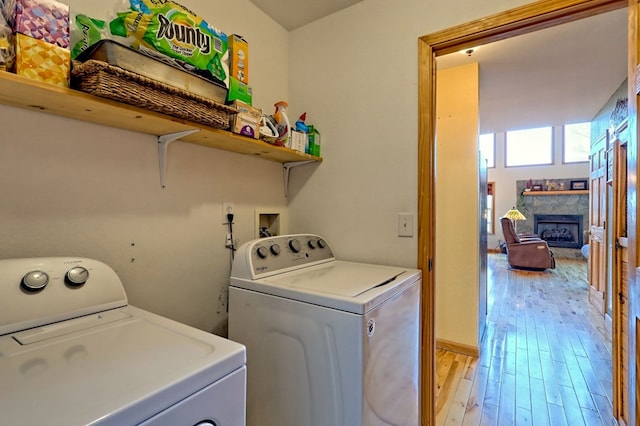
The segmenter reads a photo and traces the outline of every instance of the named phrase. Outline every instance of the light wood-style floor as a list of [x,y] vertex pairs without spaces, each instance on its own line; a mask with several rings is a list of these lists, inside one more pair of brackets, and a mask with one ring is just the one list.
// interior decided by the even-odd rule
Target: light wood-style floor
[[539,272],[520,271],[509,269],[504,254],[489,254],[488,269],[488,307],[487,330],[481,346],[480,357],[475,358],[441,350],[437,350],[436,405],[437,425],[532,425],[536,426],[555,425],[607,425],[616,424],[612,420],[612,371],[611,338],[603,319],[588,302],[586,262],[581,260],[557,259],[556,269]]

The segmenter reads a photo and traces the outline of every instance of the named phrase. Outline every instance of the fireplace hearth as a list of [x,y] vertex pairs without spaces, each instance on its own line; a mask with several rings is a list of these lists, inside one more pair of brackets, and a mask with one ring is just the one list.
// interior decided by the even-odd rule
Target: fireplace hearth
[[581,248],[583,244],[583,215],[553,214],[534,214],[534,233],[547,242],[548,246],[552,247],[573,248]]

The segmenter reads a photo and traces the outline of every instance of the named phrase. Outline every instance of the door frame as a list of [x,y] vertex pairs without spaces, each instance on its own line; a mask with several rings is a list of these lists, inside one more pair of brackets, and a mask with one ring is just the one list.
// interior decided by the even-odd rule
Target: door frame
[[[435,216],[435,151],[436,107],[436,57],[446,54],[509,38],[629,6],[633,0],[542,0],[420,37],[418,41],[418,264],[423,273],[423,285],[421,309],[422,342],[421,371],[421,426],[435,425],[435,269],[436,265],[435,240],[436,229]],[[629,223],[629,230],[635,230],[635,224]],[[630,115],[636,113],[635,109],[630,109]],[[629,85],[636,80],[629,78]],[[635,214],[630,219],[635,221]],[[634,240],[636,235],[630,234]]]
[[628,343],[629,332],[629,277],[628,234],[626,207],[627,209],[627,194],[626,190],[628,178],[627,162],[628,156],[627,152],[629,135],[627,130],[628,122],[624,121],[612,136],[613,144],[610,152],[612,158],[607,159],[608,164],[611,164],[612,180],[613,200],[612,217],[610,221],[611,235],[613,240],[612,267],[612,299],[613,303],[612,318],[612,328],[617,335],[613,338],[621,344],[613,347],[612,353],[613,369],[614,399],[613,412],[620,426],[629,425],[629,398],[628,391],[622,386],[629,381],[624,371],[628,372],[629,360],[628,344],[624,345],[624,338]]

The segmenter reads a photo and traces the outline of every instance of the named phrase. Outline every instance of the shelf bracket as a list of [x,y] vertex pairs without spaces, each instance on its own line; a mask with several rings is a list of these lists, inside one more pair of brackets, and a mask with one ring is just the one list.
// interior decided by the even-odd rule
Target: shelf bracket
[[165,180],[167,157],[167,153],[168,145],[172,142],[181,138],[189,135],[199,131],[199,128],[190,130],[179,132],[158,136],[158,151],[159,159],[160,175],[160,179],[161,187],[165,189]]
[[289,177],[290,169],[299,166],[316,162],[313,160],[305,160],[303,161],[289,162],[283,163],[284,183],[284,194],[286,199],[288,196],[288,189]]

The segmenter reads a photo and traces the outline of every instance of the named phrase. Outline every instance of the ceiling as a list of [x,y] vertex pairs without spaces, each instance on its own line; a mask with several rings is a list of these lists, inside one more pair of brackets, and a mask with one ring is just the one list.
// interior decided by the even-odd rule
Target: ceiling
[[[627,12],[624,8],[619,10],[519,36],[479,47],[471,56],[461,53],[455,53],[439,57],[437,61],[438,69],[443,69],[478,61],[480,72],[480,133],[487,133],[567,123],[591,121],[624,81],[627,74]],[[288,30],[297,28],[360,2],[361,0],[249,0]]]
[[363,0],[250,0],[251,2],[286,29],[290,31],[297,28],[346,8]]
[[626,8],[479,47],[470,57],[462,51],[437,58],[438,70],[478,61],[480,72],[480,132],[486,133],[559,124],[591,121],[624,81],[627,74],[627,19]]

